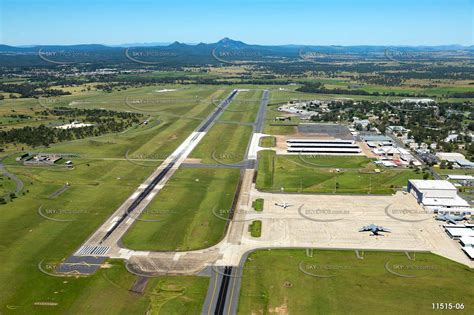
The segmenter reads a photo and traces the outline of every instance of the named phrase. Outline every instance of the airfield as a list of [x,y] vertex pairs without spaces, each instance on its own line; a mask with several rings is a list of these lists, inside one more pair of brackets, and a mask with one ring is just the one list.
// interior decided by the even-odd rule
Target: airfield
[[[109,277],[115,281],[121,275],[134,286],[123,285],[125,293],[136,287],[138,293],[146,292],[144,285],[134,283],[135,278],[150,286],[161,278],[167,283],[174,283],[173,276],[190,286],[197,285],[209,289],[204,304],[204,314],[218,308],[235,314],[239,299],[241,280],[235,276],[249,262],[246,258],[262,250],[333,250],[350,251],[355,256],[373,251],[396,252],[411,258],[417,253],[433,253],[472,268],[473,264],[443,230],[442,222],[434,220],[433,215],[426,214],[411,195],[400,192],[382,195],[364,186],[359,189],[333,192],[333,180],[325,191],[299,191],[290,185],[287,192],[275,185],[268,189],[259,189],[257,172],[263,147],[259,139],[273,135],[269,132],[277,128],[269,125],[265,115],[273,115],[268,108],[269,92],[257,93],[239,92],[230,104],[220,103],[210,109],[200,104],[192,107],[201,109],[199,120],[172,119],[173,124],[164,123],[166,136],[159,137],[148,131],[162,128],[159,123],[144,127],[140,138],[125,134],[87,142],[88,146],[60,144],[62,150],[92,148],[89,156],[72,171],[81,174],[81,181],[73,181],[71,188],[57,199],[42,201],[48,204],[63,206],[65,197],[74,196],[75,200],[66,204],[73,209],[100,209],[100,217],[94,212],[77,212],[78,221],[58,223],[37,216],[38,224],[51,228],[51,244],[62,244],[54,247],[55,255],[59,273],[81,279]],[[146,222],[153,213],[147,211],[173,204],[173,211],[179,211],[193,203],[199,204],[198,210],[190,209],[170,215],[169,219],[162,222]],[[69,176],[65,171],[31,170],[48,178],[48,195],[63,185]],[[124,154],[112,145],[113,141],[124,142],[128,152],[133,144],[137,152],[160,151],[160,161],[152,153],[149,160]],[[359,232],[359,228],[372,223],[392,229],[390,233],[372,237],[369,232]],[[337,160],[350,170],[345,173],[352,180],[365,161],[354,161]],[[255,221],[262,221],[261,237],[252,237],[248,227]],[[52,278],[37,271],[38,261],[31,261],[31,265],[39,280]],[[248,110],[240,111],[239,106],[246,105],[243,100],[250,95],[253,100]],[[258,199],[263,199],[263,211],[255,211],[251,205]],[[216,199],[227,210],[232,209],[232,215],[215,207]],[[210,183],[210,191],[196,189],[201,183]],[[50,292],[57,283],[51,280],[44,282]],[[297,171],[315,180],[306,167]],[[332,167],[330,163],[312,171],[319,172]],[[277,205],[283,201],[292,205],[284,209]],[[220,97],[229,96],[232,90],[226,89]],[[381,193],[394,190],[386,184]],[[39,189],[39,185],[27,184],[30,189]],[[146,139],[150,135],[154,136],[140,144],[136,139]],[[104,196],[114,201],[106,206]],[[181,126],[177,137],[173,126]],[[172,238],[183,238],[181,243],[171,241]],[[229,291],[219,292],[227,283]],[[121,270],[117,259],[123,263],[125,270]],[[32,241],[37,230],[31,229]],[[103,158],[104,151],[112,157]],[[211,234],[196,233],[209,230]],[[114,184],[103,185],[103,180]]]
[[[436,221],[431,214],[426,214],[412,195],[399,193],[387,196],[359,195],[320,195],[265,193],[257,191],[251,181],[254,172],[246,171],[239,206],[225,238],[218,244],[207,249],[187,252],[170,252],[134,251],[118,247],[109,254],[114,258],[128,259],[140,270],[145,273],[186,274],[195,274],[210,265],[223,266],[238,266],[245,253],[258,249],[275,248],[302,248],[325,249],[396,251],[411,253],[416,252],[431,252],[473,268],[474,264],[458,247],[457,242],[449,238],[442,228],[444,222]],[[360,227],[373,223],[392,229],[390,233],[385,233],[375,236],[368,232],[359,232]],[[251,237],[247,227],[255,220],[262,220],[262,235],[259,239]],[[264,198],[264,210],[260,212],[252,210],[252,201],[258,198]],[[277,204],[283,201],[292,205],[285,209]]]

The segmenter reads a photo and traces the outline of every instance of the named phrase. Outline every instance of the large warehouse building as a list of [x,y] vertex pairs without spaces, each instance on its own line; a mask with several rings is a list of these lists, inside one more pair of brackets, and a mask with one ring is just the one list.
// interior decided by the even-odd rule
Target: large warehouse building
[[470,212],[471,209],[467,201],[466,201],[457,194],[457,189],[451,182],[444,180],[409,180],[408,183],[407,190],[414,195],[418,202],[422,204],[425,208],[435,211],[433,212],[445,211],[452,212],[447,209],[457,210],[455,212],[463,211]]
[[287,139],[287,153],[305,153],[318,154],[341,155],[358,155],[362,154],[362,151],[358,144],[353,140],[329,139]]

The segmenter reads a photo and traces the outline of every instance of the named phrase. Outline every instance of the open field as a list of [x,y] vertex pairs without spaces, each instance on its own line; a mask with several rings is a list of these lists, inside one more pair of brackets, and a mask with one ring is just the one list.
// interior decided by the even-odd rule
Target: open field
[[[404,187],[409,179],[422,178],[422,173],[417,173],[410,169],[382,169],[381,173],[374,173],[375,166],[366,157],[304,156],[283,156],[277,155],[272,151],[260,151],[257,183],[257,188],[264,191],[308,192],[317,193],[357,193],[388,194],[393,193],[394,189]],[[339,173],[336,169],[340,169]]]
[[[15,174],[26,184],[17,199],[0,206],[2,214],[0,220],[0,255],[2,259],[2,268],[0,272],[0,312],[8,313],[7,305],[25,313],[63,313],[67,310],[78,313],[144,313],[150,303],[160,305],[163,300],[148,302],[138,296],[133,296],[127,291],[135,278],[122,270],[118,276],[126,282],[123,295],[99,278],[57,278],[45,275],[38,270],[38,265],[41,261],[58,262],[72,254],[82,243],[143,181],[168,153],[172,152],[200,121],[175,117],[150,119],[150,124],[132,128],[121,134],[113,134],[56,144],[48,148],[37,148],[32,151],[41,151],[78,154],[79,156],[70,158],[75,164],[71,170],[60,166],[42,167],[26,167],[14,161],[15,156],[8,157],[4,162],[8,170]],[[200,300],[196,304],[187,297],[188,291],[180,288],[176,304],[171,302],[163,305],[166,314],[173,313],[174,307],[179,314],[189,301],[191,309],[200,309]],[[205,117],[214,107],[210,103],[199,105],[188,105],[191,113]],[[66,184],[70,184],[69,189],[52,199],[48,197]],[[33,302],[43,302],[58,301],[58,306],[34,306]],[[188,286],[187,279],[177,280],[176,285]],[[10,189],[9,179],[1,180],[6,182],[3,188]],[[86,105],[96,108],[102,105],[98,102]],[[206,284],[197,284],[196,290],[204,287],[204,299]],[[209,89],[203,92],[209,97],[214,91]],[[105,291],[110,295],[106,302],[100,297],[104,297]],[[19,107],[28,110],[29,105],[24,104]],[[117,98],[113,93],[104,97]],[[11,104],[9,99],[1,105]]]
[[[69,118],[54,115],[42,116],[34,113],[45,111],[46,108],[62,107],[96,109],[104,109],[116,111],[130,111],[144,114],[143,120],[149,119],[149,125],[140,127],[150,128],[154,126],[161,128],[170,124],[174,124],[173,128],[179,129],[185,127],[190,131],[214,109],[213,100],[225,97],[230,91],[231,87],[199,86],[164,85],[139,88],[132,88],[111,93],[96,91],[73,95],[39,99],[15,99],[3,100],[0,109],[0,122],[4,122],[0,127],[7,129],[42,125],[53,126],[69,122]],[[11,145],[6,146],[7,152],[29,148],[23,144]],[[31,119],[22,119],[12,118],[11,115],[20,115],[31,116]],[[174,123],[179,120],[179,125]],[[135,125],[135,129],[140,128]],[[168,92],[159,92],[164,90]]]
[[260,143],[258,144],[262,147],[274,147],[276,144],[276,138],[272,136],[266,136],[261,138],[260,139]]
[[270,250],[251,253],[245,264],[238,310],[237,314],[266,313],[297,314],[366,314],[368,309],[377,313],[392,314],[410,313],[425,314],[434,314],[432,303],[463,303],[464,309],[460,313],[472,313],[474,293],[471,289],[473,271],[462,265],[433,254],[417,253],[414,260],[408,260],[406,253],[374,252],[365,252],[362,259],[358,259],[354,251],[313,251],[313,257],[308,257],[304,250]]
[[262,90],[257,90],[253,89],[248,91],[240,91],[236,97],[228,107],[225,111],[220,118],[221,121],[231,121],[248,123],[252,123],[255,121],[259,107],[262,94]]
[[435,168],[436,173],[437,173],[441,175],[447,175],[451,174],[455,175],[474,175],[474,169],[445,169]]
[[121,261],[111,261],[106,268],[100,270],[95,274],[89,277],[55,277],[43,274],[36,270],[38,274],[34,282],[34,291],[29,292],[16,292],[1,309],[6,313],[37,314],[62,314],[66,313],[81,314],[117,314],[121,313],[136,314],[149,312],[155,314],[179,314],[186,310],[190,310],[197,313],[202,307],[209,280],[201,277],[169,277],[163,276],[150,279],[143,293],[139,294],[129,291],[138,277],[128,272]]
[[223,169],[185,168],[177,171],[170,181],[145,210],[125,236],[123,242],[126,247],[134,249],[149,250],[188,250],[208,247],[217,243],[224,235],[224,229],[227,221],[225,220],[230,210],[239,178],[239,169]]
[[227,164],[240,162],[245,158],[245,154],[252,130],[252,126],[218,123],[217,122],[209,131],[191,154],[189,158],[200,158],[202,163],[210,163],[214,164],[218,163]]
[[16,186],[15,182],[8,177],[1,175],[0,176],[0,197],[1,197],[12,192],[14,192]]

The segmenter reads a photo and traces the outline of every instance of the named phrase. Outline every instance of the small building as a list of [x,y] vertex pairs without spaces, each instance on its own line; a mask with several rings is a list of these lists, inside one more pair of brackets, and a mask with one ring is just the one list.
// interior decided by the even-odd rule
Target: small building
[[470,237],[474,237],[474,231],[473,229],[462,226],[458,227],[454,226],[446,226],[448,225],[444,226],[446,232],[452,239],[459,240],[462,238]]
[[401,126],[388,126],[386,129],[386,131],[395,135],[400,134],[405,135],[409,133],[410,131],[410,129],[406,129],[405,127]]
[[474,168],[474,163],[466,159],[456,159],[454,163],[460,168]]
[[462,186],[474,186],[474,176],[468,175],[449,174],[447,177],[448,180],[453,181],[461,185]]
[[384,143],[386,144],[390,143],[390,146],[393,142],[394,141],[390,137],[382,135],[362,135],[361,138],[364,142],[380,143]]
[[471,260],[473,260],[474,258],[474,247],[470,246],[466,246],[462,247],[462,249]]
[[474,247],[474,236],[463,236],[459,239],[460,241],[460,243],[463,247],[468,246]]
[[465,159],[465,157],[463,154],[454,152],[437,152],[436,155],[437,158],[442,161],[448,161],[453,163],[458,159]]

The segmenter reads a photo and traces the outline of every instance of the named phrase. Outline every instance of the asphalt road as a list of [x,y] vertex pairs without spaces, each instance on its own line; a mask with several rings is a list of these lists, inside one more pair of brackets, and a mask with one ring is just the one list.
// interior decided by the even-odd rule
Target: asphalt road
[[254,129],[254,133],[261,133],[263,132],[265,117],[266,110],[269,100],[269,91],[264,89],[259,109],[257,116],[255,125]]
[[[11,192],[16,194],[18,193],[23,189],[24,185],[22,181],[14,174],[9,172],[4,166],[3,163],[2,164],[4,158],[9,157],[7,156],[1,159],[0,160],[0,173],[4,176],[8,177],[12,180],[15,181],[16,187],[14,191]],[[9,194],[11,193],[6,194],[8,195],[2,196],[5,198],[9,198]]]
[[[218,267],[211,268],[211,279],[204,305],[201,314],[236,314],[237,308],[241,285],[243,266],[247,257],[246,253],[241,260],[239,266],[233,267],[232,266]],[[262,133],[264,127],[265,115],[269,99],[269,90],[264,90],[254,127],[253,133]],[[248,160],[248,154],[252,135],[248,144],[246,154],[247,162]],[[252,166],[253,168],[257,168],[257,164],[255,161]]]

